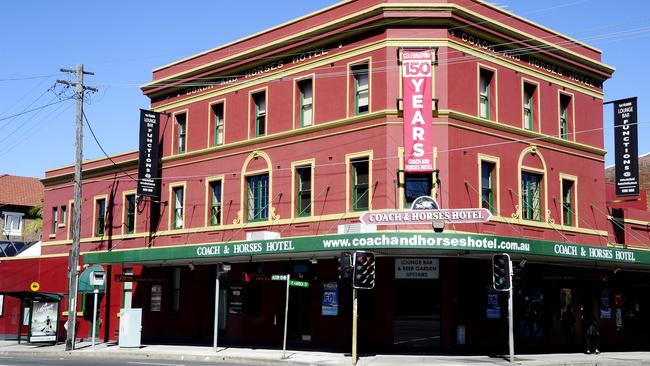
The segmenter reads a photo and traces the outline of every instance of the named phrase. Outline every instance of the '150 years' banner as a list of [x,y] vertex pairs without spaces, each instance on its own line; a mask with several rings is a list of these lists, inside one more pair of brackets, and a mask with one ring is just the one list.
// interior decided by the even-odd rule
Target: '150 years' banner
[[432,55],[431,50],[411,50],[402,50],[402,68],[404,131],[404,156],[405,162],[404,166],[406,172],[432,172],[434,168],[432,152],[433,148],[432,125]]
[[633,196],[639,194],[638,151],[637,118],[637,97],[614,101],[615,150],[615,160],[616,192],[616,196]]
[[159,132],[160,114],[149,110],[141,110],[140,117],[139,161],[138,182],[137,193],[142,196],[159,197],[160,193],[160,182],[158,170],[159,148]]

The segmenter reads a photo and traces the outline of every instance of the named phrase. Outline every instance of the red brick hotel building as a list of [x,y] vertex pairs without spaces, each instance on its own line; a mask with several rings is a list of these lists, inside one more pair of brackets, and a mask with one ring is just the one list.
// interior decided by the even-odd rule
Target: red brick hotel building
[[[288,325],[289,347],[348,350],[351,330],[351,285],[339,279],[337,258],[345,251],[370,250],[377,256],[375,289],[360,291],[359,350],[381,352],[409,350],[482,352],[507,350],[507,311],[505,294],[492,291],[491,257],[496,253],[510,253],[515,265],[514,323],[517,352],[570,345],[560,323],[566,308],[575,314],[577,342],[581,342],[588,319],[597,318],[604,348],[647,344],[650,297],[647,290],[650,241],[636,241],[634,247],[614,241],[605,198],[602,86],[615,70],[601,61],[601,51],[480,0],[418,1],[357,0],[343,2],[276,27],[152,70],[154,78],[141,89],[151,100],[150,109],[160,113],[160,199],[136,196],[136,181],[122,172],[137,178],[138,151],[127,153],[84,163],[81,247],[84,263],[103,265],[111,278],[100,307],[100,338],[118,338],[118,314],[122,307],[143,308],[143,342],[212,343],[217,264],[231,263],[231,270],[221,276],[219,343],[281,346],[284,315],[284,282],[267,281],[274,274],[290,274],[310,287],[291,287]],[[70,217],[64,223],[57,212],[71,212],[73,166],[46,171],[43,256],[37,262],[58,263],[60,272],[39,273],[46,291],[66,292],[65,270],[71,242]],[[442,209],[485,208],[493,214],[489,222],[446,224],[443,232],[434,232],[430,225],[363,225],[358,218],[367,211],[408,209],[418,196],[432,196]],[[431,59],[422,70],[431,97],[406,98],[405,53],[415,51]],[[412,131],[413,146],[405,146],[404,122],[413,123],[410,108],[423,108],[421,130]],[[35,268],[34,261],[2,261],[2,268]],[[88,323],[82,320],[78,337],[86,337]],[[405,161],[421,165],[422,170],[405,169]]]

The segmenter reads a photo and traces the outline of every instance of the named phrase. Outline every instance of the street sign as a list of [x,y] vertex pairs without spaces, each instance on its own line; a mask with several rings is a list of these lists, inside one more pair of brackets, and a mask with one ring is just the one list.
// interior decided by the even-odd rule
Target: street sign
[[[309,282],[305,281],[291,280],[289,282],[290,286],[308,288],[309,286]],[[271,281],[286,281],[287,279],[287,275],[273,274],[270,278]]]
[[384,225],[403,225],[407,224],[414,225],[431,225],[432,221],[440,221],[452,224],[488,222],[491,217],[490,211],[484,208],[464,208],[462,209],[443,209],[421,210],[397,210],[375,211],[366,212],[361,215],[360,220],[363,224]]

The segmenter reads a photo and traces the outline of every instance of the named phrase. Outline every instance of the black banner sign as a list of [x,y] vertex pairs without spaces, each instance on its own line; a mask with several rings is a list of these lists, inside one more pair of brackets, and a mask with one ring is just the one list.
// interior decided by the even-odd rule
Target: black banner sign
[[620,100],[614,102],[615,151],[616,196],[634,196],[639,195],[638,150],[637,117],[637,97]]
[[159,151],[159,142],[160,114],[156,112],[141,109],[140,120],[139,160],[138,183],[137,191],[138,195],[159,198],[160,194],[160,182],[158,169]]

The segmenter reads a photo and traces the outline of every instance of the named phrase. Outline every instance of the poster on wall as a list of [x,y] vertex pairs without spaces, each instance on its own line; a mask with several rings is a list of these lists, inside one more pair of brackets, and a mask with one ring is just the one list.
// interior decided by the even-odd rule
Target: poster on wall
[[32,311],[30,317],[29,342],[55,342],[57,339],[57,324],[59,303],[50,301],[38,301],[36,300],[32,302]]
[[498,292],[492,291],[487,293],[487,319],[501,319],[501,311]]
[[432,50],[428,49],[403,49],[401,54],[402,66],[403,108],[404,170],[410,172],[430,173],[434,171],[433,156],[433,142],[432,113],[433,109]]
[[323,283],[322,292],[322,316],[338,316],[338,284],[335,282],[329,282]]
[[605,289],[601,291],[600,304],[600,318],[603,319],[611,319],[611,310],[609,296],[609,290]]
[[639,194],[638,150],[637,115],[637,97],[614,101],[614,123],[615,153],[615,174],[616,196],[634,196]]
[[151,288],[151,311],[155,311],[157,312],[161,311],[162,293],[162,286],[160,285],[152,285]]

